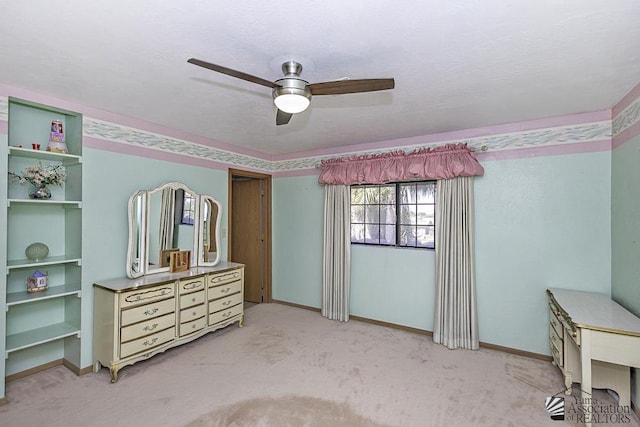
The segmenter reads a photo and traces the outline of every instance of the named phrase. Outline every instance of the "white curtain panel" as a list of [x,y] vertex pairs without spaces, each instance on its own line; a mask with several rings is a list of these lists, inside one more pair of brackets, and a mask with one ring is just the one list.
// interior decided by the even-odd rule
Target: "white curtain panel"
[[347,322],[349,318],[349,302],[351,265],[350,254],[350,187],[346,185],[325,185],[324,226],[323,267],[323,283],[322,314],[326,318]]
[[479,348],[474,262],[474,198],[473,191],[474,177],[458,177],[437,181],[435,252],[436,258],[436,293],[433,341],[452,349],[461,348],[475,350]]

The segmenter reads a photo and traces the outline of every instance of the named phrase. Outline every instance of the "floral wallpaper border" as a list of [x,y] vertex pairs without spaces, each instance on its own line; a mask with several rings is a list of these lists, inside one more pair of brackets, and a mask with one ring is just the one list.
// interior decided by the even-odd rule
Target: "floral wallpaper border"
[[[244,167],[248,167],[269,172],[285,172],[317,168],[322,160],[336,157],[336,155],[305,157],[296,159],[271,161],[178,139],[95,119],[84,117],[84,135],[113,142],[152,149]],[[492,151],[530,148],[604,140],[611,138],[611,121],[602,121],[589,123],[541,129],[457,140],[445,140],[427,144],[415,144],[393,148],[410,151],[420,148],[452,143],[465,143],[479,151]],[[371,154],[388,151],[389,147],[376,150],[340,153],[340,156],[355,154]]]
[[[396,150],[411,151],[425,147],[432,147],[447,144],[465,143],[478,151],[498,151],[527,148],[536,148],[548,146],[570,144],[603,140],[611,138],[611,121],[602,121],[583,124],[540,129],[464,139],[444,140],[426,144],[416,144],[392,147]],[[368,151],[346,152],[335,155],[321,156],[274,162],[274,171],[281,172],[319,167],[321,161],[340,156],[375,154],[389,151],[389,147],[381,149]]]
[[613,119],[612,129],[613,131],[613,137],[617,136],[622,132],[640,121],[640,97],[637,98],[619,114]]
[[[307,170],[317,168],[322,160],[356,154],[372,154],[389,151],[390,147],[368,151],[343,152],[339,154],[307,157],[287,160],[268,160],[179,139],[85,116],[83,120],[84,136],[105,140],[110,142],[166,152],[178,155],[202,159],[269,172],[283,172]],[[429,143],[392,147],[398,150],[411,151],[420,148],[453,143],[465,143],[479,151],[497,151],[580,143],[610,139],[640,121],[640,98],[638,98],[617,116],[612,122],[608,120],[604,121],[562,126],[455,140],[445,140]],[[8,121],[8,97],[0,97],[0,120]]]
[[87,117],[83,117],[83,132],[84,136],[101,139],[111,142],[167,152],[180,155],[214,161],[233,165],[271,171],[271,161],[203,145],[188,141],[117,124]]

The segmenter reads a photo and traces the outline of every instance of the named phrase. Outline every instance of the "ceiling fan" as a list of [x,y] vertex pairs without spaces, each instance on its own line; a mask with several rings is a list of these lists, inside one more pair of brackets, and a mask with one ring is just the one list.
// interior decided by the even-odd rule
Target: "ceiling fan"
[[256,76],[197,59],[191,58],[186,62],[247,81],[271,88],[274,101],[277,108],[276,125],[283,125],[289,122],[292,115],[303,111],[309,106],[312,95],[333,95],[368,92],[393,89],[395,85],[394,78],[343,80],[315,83],[310,84],[299,77],[302,70],[302,65],[295,61],[286,61],[282,66],[284,77],[273,82]]

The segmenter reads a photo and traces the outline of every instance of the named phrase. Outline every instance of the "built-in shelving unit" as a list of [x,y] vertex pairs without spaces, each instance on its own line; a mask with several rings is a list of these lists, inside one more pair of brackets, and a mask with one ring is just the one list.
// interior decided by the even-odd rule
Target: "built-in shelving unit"
[[[3,304],[5,336],[1,345],[4,362],[1,367],[5,377],[12,377],[58,363],[63,363],[79,372],[81,360],[82,236],[82,116],[77,113],[9,97],[8,131],[7,144],[2,161],[9,172],[21,173],[27,166],[61,164],[66,174],[65,184],[59,187],[51,187],[52,199],[29,199],[30,186],[5,180],[7,187],[0,192],[0,202],[6,206],[6,230],[0,234],[0,244],[6,245],[6,258],[0,264],[4,270],[0,282],[0,287],[6,295],[0,300]],[[46,151],[53,119],[62,122],[68,154]],[[27,293],[26,280],[37,270],[48,274],[48,289],[40,292]],[[33,242],[44,242],[49,248],[49,256],[37,261],[27,259],[24,249]],[[40,144],[40,149],[32,149],[32,144]]]

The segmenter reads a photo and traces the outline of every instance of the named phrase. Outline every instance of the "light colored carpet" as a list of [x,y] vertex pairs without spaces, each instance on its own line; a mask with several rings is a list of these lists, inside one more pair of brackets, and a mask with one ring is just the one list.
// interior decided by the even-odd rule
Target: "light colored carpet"
[[[244,329],[234,325],[120,371],[118,384],[110,384],[108,370],[78,377],[62,366],[7,384],[8,404],[0,407],[0,425],[5,426],[266,426],[556,426],[577,424],[551,420],[544,406],[545,398],[561,391],[563,386],[559,371],[550,363],[486,349],[477,351],[449,350],[433,343],[431,337],[356,321],[343,323],[327,320],[315,312],[277,304],[261,304],[247,309]],[[603,391],[598,397],[613,402]],[[634,416],[628,425],[640,425]]]

